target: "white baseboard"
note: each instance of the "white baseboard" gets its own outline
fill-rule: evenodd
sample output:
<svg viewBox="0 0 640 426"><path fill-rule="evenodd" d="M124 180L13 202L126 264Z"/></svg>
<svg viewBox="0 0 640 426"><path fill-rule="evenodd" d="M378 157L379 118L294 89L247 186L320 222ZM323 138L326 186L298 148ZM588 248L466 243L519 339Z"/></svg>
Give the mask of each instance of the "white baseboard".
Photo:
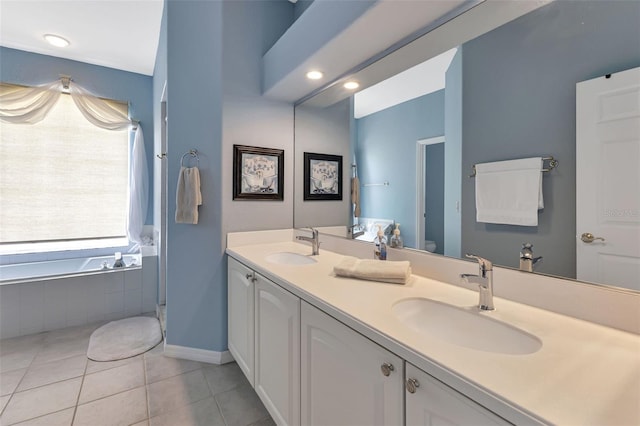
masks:
<svg viewBox="0 0 640 426"><path fill-rule="evenodd" d="M213 351L168 344L165 343L164 348L164 355L169 357L178 358L214 364L224 364L235 361L234 359L228 350L223 352Z"/></svg>

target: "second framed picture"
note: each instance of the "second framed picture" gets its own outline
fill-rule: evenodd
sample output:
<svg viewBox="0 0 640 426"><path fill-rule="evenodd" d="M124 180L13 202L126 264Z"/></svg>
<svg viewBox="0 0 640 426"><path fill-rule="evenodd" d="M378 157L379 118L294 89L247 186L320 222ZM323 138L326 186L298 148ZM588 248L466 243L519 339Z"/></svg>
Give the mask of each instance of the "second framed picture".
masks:
<svg viewBox="0 0 640 426"><path fill-rule="evenodd" d="M342 168L342 156L316 153L310 153L304 152L304 170L303 197L305 201L312 200L342 200L342 189L343 185Z"/></svg>

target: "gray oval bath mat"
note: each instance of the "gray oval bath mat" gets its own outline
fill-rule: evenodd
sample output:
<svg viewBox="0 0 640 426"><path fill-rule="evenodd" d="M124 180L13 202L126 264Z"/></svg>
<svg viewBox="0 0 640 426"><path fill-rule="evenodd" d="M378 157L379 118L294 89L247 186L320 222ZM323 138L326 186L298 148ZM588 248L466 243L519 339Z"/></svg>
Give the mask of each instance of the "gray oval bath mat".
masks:
<svg viewBox="0 0 640 426"><path fill-rule="evenodd" d="M95 361L111 361L128 358L145 352L160 343L162 339L162 335L159 322L156 318L150 317L132 317L108 323L94 331L91 336L87 353L88 358Z"/></svg>

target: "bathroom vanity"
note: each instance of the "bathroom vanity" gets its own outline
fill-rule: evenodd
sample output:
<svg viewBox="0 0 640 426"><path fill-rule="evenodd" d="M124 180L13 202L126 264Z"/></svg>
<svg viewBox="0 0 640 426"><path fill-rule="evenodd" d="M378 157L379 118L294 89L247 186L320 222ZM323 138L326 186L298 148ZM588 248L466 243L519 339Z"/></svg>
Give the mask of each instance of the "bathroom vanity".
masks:
<svg viewBox="0 0 640 426"><path fill-rule="evenodd" d="M345 255L369 245L342 241L360 246L320 249L320 254L312 257L310 245L296 242L293 230L228 234L229 349L277 424L331 425L374 424L397 425L431 424L436 418L455 424L639 424L640 416L640 335L623 331L505 299L496 291L495 312L477 312L478 292L432 278L443 275L442 269L425 274L414 260L414 273L406 286L336 277L332 269ZM462 268L454 274L469 272L469 263L456 261L441 268ZM391 250L390 259L398 258L406 252Z"/></svg>

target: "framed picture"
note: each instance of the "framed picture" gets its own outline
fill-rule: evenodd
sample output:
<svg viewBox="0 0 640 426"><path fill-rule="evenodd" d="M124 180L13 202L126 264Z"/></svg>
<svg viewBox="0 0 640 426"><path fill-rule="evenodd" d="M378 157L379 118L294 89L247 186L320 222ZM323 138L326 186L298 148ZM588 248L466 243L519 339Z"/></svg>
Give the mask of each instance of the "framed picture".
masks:
<svg viewBox="0 0 640 426"><path fill-rule="evenodd" d="M304 152L304 200L342 200L342 156Z"/></svg>
<svg viewBox="0 0 640 426"><path fill-rule="evenodd" d="M284 150L240 145L234 145L233 182L233 200L283 200L284 174Z"/></svg>

